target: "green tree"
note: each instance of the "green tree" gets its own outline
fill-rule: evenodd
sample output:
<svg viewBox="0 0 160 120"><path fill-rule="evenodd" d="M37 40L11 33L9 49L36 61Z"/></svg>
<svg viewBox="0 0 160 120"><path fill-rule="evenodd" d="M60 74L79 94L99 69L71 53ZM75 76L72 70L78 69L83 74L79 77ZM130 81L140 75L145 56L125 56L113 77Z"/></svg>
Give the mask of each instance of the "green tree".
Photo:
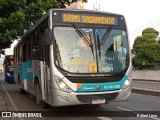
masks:
<svg viewBox="0 0 160 120"><path fill-rule="evenodd" d="M134 58L132 60L133 66L140 69L147 68L153 68L160 67L160 45L156 40L157 36L158 38L159 32L152 28L148 28L144 30L143 29L142 36L138 36L135 40L133 47L133 51L135 54Z"/></svg>
<svg viewBox="0 0 160 120"><path fill-rule="evenodd" d="M20 0L19 1L13 0L0 0L0 51L3 52L2 49L6 48L6 47L10 46L10 45L12 42L13 38L16 38L16 34L19 34L22 30L21 28L25 20L25 15L22 8L20 7L23 3L24 5L24 1Z"/></svg>
<svg viewBox="0 0 160 120"><path fill-rule="evenodd" d="M70 4L77 1L78 0L0 0L0 53L3 53L3 49L4 49L11 46L10 45L13 41L15 39L20 36L22 36L24 30L28 30L32 24L34 24L43 14L43 13L51 8L65 8L65 4L71 5ZM85 2L87 2L87 0L82 0Z"/></svg>

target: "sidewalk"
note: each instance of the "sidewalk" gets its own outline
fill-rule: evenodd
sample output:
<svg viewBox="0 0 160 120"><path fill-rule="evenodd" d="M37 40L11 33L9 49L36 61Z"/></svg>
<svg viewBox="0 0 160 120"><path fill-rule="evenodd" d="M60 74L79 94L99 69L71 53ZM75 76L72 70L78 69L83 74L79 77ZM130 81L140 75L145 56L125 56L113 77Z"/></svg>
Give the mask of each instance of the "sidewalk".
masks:
<svg viewBox="0 0 160 120"><path fill-rule="evenodd" d="M132 88L132 92L135 93L149 95L156 96L160 96L160 80L156 80L142 79L133 79L132 84L133 82ZM135 80L135 84L134 82Z"/></svg>
<svg viewBox="0 0 160 120"><path fill-rule="evenodd" d="M132 86L137 88L148 89L160 91L160 82L152 80L153 81L147 80L141 80L143 81L139 80L133 80L132 82Z"/></svg>
<svg viewBox="0 0 160 120"><path fill-rule="evenodd" d="M7 111L6 106L6 105L3 92L4 92L3 89L1 82L0 85L0 111Z"/></svg>

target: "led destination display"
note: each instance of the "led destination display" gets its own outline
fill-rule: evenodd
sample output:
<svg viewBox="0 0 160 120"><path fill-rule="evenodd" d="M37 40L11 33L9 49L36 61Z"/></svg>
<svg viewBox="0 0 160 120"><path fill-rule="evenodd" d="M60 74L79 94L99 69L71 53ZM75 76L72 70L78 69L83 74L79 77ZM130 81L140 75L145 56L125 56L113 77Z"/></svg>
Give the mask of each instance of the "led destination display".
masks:
<svg viewBox="0 0 160 120"><path fill-rule="evenodd" d="M63 13L62 16L63 22L68 22L83 23L96 24L100 24L113 25L117 25L117 18L112 16L108 16L96 15L79 14L73 14Z"/></svg>

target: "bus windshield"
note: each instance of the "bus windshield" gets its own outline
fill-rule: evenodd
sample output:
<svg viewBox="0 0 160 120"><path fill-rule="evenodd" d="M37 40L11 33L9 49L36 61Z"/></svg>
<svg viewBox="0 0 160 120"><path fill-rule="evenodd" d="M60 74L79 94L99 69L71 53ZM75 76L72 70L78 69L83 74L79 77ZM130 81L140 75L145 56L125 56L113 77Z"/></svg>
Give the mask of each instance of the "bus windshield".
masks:
<svg viewBox="0 0 160 120"><path fill-rule="evenodd" d="M99 29L91 28L84 28L64 27L54 27L55 47L56 47L55 52L55 62L57 66L66 71L74 73L101 73L116 72L120 72L125 69L127 68L129 59L128 56L128 43L126 33L126 31L124 30L113 29L109 28L103 29L97 28ZM81 30L76 30L79 29Z"/></svg>

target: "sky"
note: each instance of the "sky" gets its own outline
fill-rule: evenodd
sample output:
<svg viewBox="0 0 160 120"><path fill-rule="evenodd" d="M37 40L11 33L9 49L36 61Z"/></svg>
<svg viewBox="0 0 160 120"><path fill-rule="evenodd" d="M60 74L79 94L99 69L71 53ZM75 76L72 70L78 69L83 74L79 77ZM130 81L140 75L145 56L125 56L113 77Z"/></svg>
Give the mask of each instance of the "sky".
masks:
<svg viewBox="0 0 160 120"><path fill-rule="evenodd" d="M100 11L102 11L116 13L124 15L125 19L126 19L129 35L129 36L131 47L133 46L135 38L138 36L141 36L142 31L147 28L149 27L153 27L156 30L160 32L160 0L88 0L88 4L87 2L85 6L87 8L85 9L89 9L93 10L93 7L96 2L99 4L100 4ZM7 55L13 54L13 50L11 49L7 49L6 52ZM13 41L15 42L11 45L11 47L12 49L17 42L18 41Z"/></svg>
<svg viewBox="0 0 160 120"><path fill-rule="evenodd" d="M160 0L88 0L88 2L85 7L87 8L85 9L92 9L93 11L93 7L96 2L99 4L100 4L100 11L102 11L116 13L124 15L125 19L126 19L129 35L131 47L133 46L135 38L138 36L141 36L142 31L147 28L149 27L153 27L156 30L160 32Z"/></svg>

